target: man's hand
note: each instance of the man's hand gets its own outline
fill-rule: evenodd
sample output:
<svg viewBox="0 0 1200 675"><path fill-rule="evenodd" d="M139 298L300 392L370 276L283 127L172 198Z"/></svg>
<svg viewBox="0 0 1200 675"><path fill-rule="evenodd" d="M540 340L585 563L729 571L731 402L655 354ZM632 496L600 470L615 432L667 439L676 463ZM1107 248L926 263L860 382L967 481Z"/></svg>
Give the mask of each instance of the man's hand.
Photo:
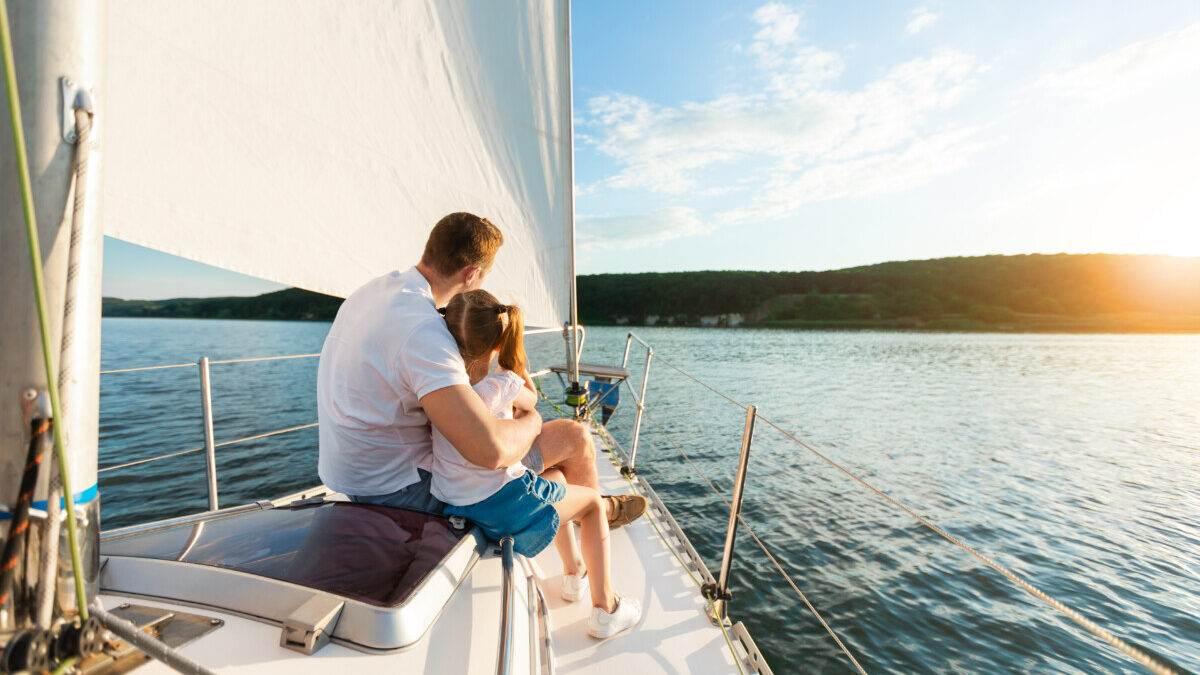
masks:
<svg viewBox="0 0 1200 675"><path fill-rule="evenodd" d="M434 391L421 398L420 402L431 422L468 461L481 467L491 469L506 467L522 459L541 430L542 420L537 411L527 412L512 420L497 420L472 388L466 385L455 385Z"/></svg>

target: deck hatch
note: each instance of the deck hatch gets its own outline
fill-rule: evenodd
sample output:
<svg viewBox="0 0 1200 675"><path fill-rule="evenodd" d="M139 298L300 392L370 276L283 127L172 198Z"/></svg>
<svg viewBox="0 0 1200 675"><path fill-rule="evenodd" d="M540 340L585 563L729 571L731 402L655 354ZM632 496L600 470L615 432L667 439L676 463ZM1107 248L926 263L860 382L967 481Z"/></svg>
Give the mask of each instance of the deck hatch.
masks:
<svg viewBox="0 0 1200 675"><path fill-rule="evenodd" d="M285 625L295 610L314 598L346 599L332 638L373 650L402 648L420 638L473 565L484 545L478 532L456 529L445 518L399 509L342 502L325 502L251 511L180 524L103 541L101 553L106 561L100 580L103 590L171 599L237 611Z"/></svg>
<svg viewBox="0 0 1200 675"><path fill-rule="evenodd" d="M379 606L395 606L401 604L466 533L454 530L444 518L398 509L360 504L327 502L314 505L266 509L219 520L174 527L108 543L102 548L105 555L151 558L221 567L289 582Z"/></svg>

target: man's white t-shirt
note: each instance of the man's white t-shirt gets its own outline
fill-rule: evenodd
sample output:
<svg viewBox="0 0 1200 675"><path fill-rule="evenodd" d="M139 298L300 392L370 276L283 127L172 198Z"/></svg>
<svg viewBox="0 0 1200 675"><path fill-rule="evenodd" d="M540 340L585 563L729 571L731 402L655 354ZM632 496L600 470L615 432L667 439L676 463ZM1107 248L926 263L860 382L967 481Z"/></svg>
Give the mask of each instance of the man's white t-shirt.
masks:
<svg viewBox="0 0 1200 675"><path fill-rule="evenodd" d="M319 430L319 475L324 484L335 491L357 496L387 495L419 481L418 468L429 470L432 461L431 426L418 400L427 394L452 385L470 385L457 345L436 308L428 280L414 267L404 272L392 272L370 281L346 299L339 310L322 349L317 375L317 399Z"/></svg>
<svg viewBox="0 0 1200 675"><path fill-rule="evenodd" d="M519 462L501 469L489 469L477 466L466 460L441 432L433 428L433 455L431 493L440 500L451 505L464 506L478 503L500 490L507 482L523 475L527 470L523 463ZM524 379L508 370L501 369L488 375L472 386L492 414L501 420L513 419L513 403L525 384Z"/></svg>

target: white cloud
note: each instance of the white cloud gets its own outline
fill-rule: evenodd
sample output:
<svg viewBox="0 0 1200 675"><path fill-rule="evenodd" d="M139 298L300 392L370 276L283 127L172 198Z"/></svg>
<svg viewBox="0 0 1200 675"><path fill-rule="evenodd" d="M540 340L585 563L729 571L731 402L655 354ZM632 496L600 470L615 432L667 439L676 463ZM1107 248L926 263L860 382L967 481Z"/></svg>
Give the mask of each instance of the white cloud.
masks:
<svg viewBox="0 0 1200 675"><path fill-rule="evenodd" d="M803 14L783 4L764 4L747 19L752 30L739 50L745 75L736 88L713 98L670 104L621 93L592 97L580 111L581 139L614 166L608 176L581 189L585 204L619 204L622 212L650 203L649 214L581 216L580 240L585 248L653 246L670 240L703 235L716 227L796 221L809 204L841 200L825 212L853 213L859 199L909 192L919 198L889 201L888 208L899 205L897 220L951 232L973 227L971 236L1006 250L1079 250L1080 241L1103 241L1105 250L1138 250L1136 240L1175 241L1194 219L1200 194L1192 186L1200 136L1200 24L1130 44L1047 74L998 70L1013 65L999 58L982 88L985 69L972 54L942 48L888 67L864 79L858 69L853 85L843 78L843 58L809 43ZM910 18L933 13L920 7Z"/></svg>
<svg viewBox="0 0 1200 675"><path fill-rule="evenodd" d="M759 28L747 51L756 57L758 67L770 73L769 87L779 93L794 93L837 78L843 71L844 65L840 57L833 53L803 44L799 34L802 18L799 12L779 3L771 3L761 7L753 13L752 18Z"/></svg>
<svg viewBox="0 0 1200 675"><path fill-rule="evenodd" d="M619 171L588 188L588 193L610 189L639 190L691 198L730 194L746 206L713 217L723 223L768 215L781 218L805 203L868 194L914 185L937 173L960 167L979 146L966 130L930 124L930 118L960 102L980 70L972 56L947 49L897 65L858 89L838 89L832 82L841 71L840 58L804 44L798 34L799 14L774 3L759 9L753 17L759 28L749 49L766 84L762 93L727 96L666 107L635 96L615 94L596 97L588 101L586 123L595 149L618 162ZM838 64L826 69L816 63Z"/></svg>
<svg viewBox="0 0 1200 675"><path fill-rule="evenodd" d="M650 213L641 213L626 215L578 215L577 220L577 232L581 247L587 249L635 248L658 245L673 239L705 234L713 230L703 222L695 210L683 207L671 207Z"/></svg>
<svg viewBox="0 0 1200 675"><path fill-rule="evenodd" d="M922 6L914 9L910 14L909 20L905 27L906 34L914 35L930 27L938 21L940 15L923 6Z"/></svg>
<svg viewBox="0 0 1200 675"><path fill-rule="evenodd" d="M1160 83L1185 80L1200 71L1200 22L1181 29L1151 39L1135 42L1105 54L1087 63L1049 73L1039 78L1034 87L1036 96L1046 96L1086 103L1103 103L1122 98L1133 97ZM1194 93L1200 84L1192 80L1191 86Z"/></svg>

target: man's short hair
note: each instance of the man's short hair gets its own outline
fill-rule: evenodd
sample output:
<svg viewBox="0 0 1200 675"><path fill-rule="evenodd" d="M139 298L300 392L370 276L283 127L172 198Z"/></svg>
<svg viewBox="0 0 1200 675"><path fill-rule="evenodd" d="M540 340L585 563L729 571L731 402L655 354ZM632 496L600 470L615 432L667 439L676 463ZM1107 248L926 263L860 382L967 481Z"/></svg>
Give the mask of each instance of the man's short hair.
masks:
<svg viewBox="0 0 1200 675"><path fill-rule="evenodd" d="M485 270L490 268L503 241L503 236L499 229L487 219L467 212L456 212L448 215L439 220L430 233L422 257L422 262L446 277L451 276L469 266L479 266Z"/></svg>

